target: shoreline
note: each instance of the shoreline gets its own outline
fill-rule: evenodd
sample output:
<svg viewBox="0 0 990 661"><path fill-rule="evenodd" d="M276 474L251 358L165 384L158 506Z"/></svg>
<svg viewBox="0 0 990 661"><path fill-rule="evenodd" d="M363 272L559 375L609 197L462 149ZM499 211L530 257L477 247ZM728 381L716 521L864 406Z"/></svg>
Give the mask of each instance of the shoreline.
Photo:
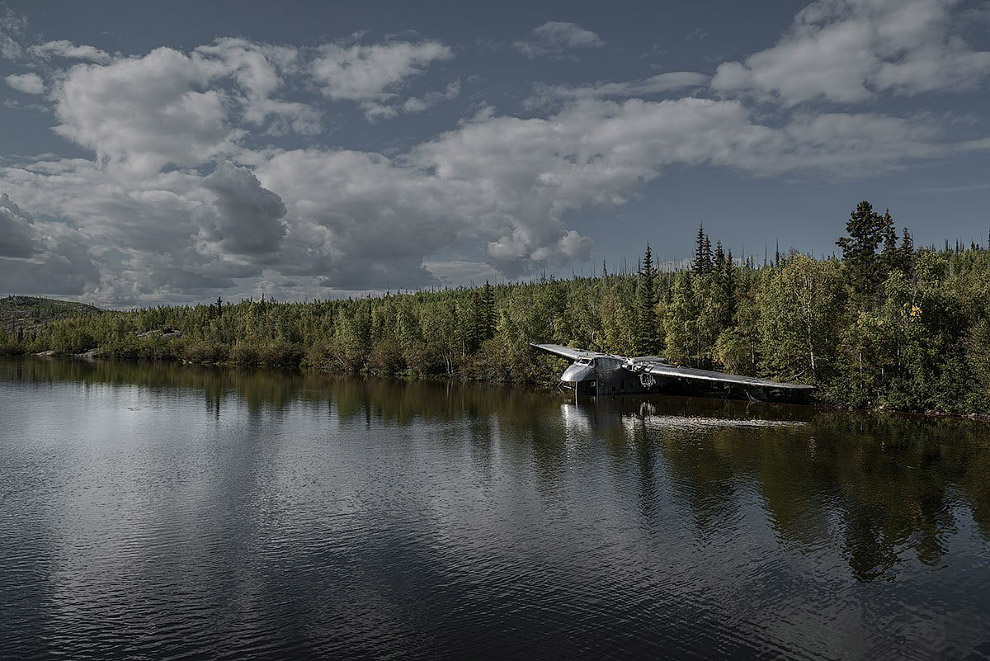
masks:
<svg viewBox="0 0 990 661"><path fill-rule="evenodd" d="M259 370L272 372L283 371L382 379L393 379L410 382L420 381L433 382L453 381L461 383L488 384L546 393L559 390L553 381L516 382L499 380L465 378L457 375L427 375L404 372L385 374L365 369L356 371L334 370L302 365L244 364L230 361L218 362L200 362L183 359L116 358L100 356L97 348L77 354L62 353L52 350L23 354L0 354L0 358L33 358L113 363L146 364L160 363L208 368ZM821 410L880 415L892 415L929 419L951 419L990 423L990 414L971 413L967 414L956 414L933 410L922 411L887 408L860 408L848 405L819 401L813 401L806 404L763 402L757 404L766 405L798 406ZM709 397L694 395L667 394L657 392L646 396L652 395L722 400L743 401L724 397ZM633 399L638 395L622 395L617 397Z"/></svg>

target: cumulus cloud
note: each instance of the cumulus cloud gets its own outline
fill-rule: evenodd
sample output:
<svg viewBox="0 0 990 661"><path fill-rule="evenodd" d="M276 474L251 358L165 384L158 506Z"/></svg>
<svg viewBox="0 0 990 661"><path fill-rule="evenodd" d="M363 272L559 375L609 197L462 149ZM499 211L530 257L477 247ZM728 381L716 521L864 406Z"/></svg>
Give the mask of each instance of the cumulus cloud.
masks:
<svg viewBox="0 0 990 661"><path fill-rule="evenodd" d="M0 193L0 257L15 258L26 258L36 254L37 247L32 226L33 218L14 204L6 193Z"/></svg>
<svg viewBox="0 0 990 661"><path fill-rule="evenodd" d="M289 226L281 272L288 275L324 275L324 285L344 289L384 288L388 282L395 286L423 286L436 281L423 266L423 257L456 240L460 232L471 220L460 216L450 204L454 193L426 173L378 154L343 150L308 150L287 151L277 154L257 168L259 178L266 187L279 192L288 209L287 219Z"/></svg>
<svg viewBox="0 0 990 661"><path fill-rule="evenodd" d="M595 33L570 22L549 21L534 29L528 39L515 42L513 46L519 52L532 59L543 56L562 57L568 50L577 49L599 48L604 46L605 42Z"/></svg>
<svg viewBox="0 0 990 661"><path fill-rule="evenodd" d="M295 47L256 43L244 39L230 38L221 38L206 46L199 46L194 52L219 59L224 65L224 74L234 79L236 86L230 93L242 107L242 119L252 126L262 127L268 119L273 119L268 132L278 135L294 132L305 135L314 135L320 132L322 116L320 110L304 103L287 101L273 97L285 84L286 77L294 75L298 72L301 56Z"/></svg>
<svg viewBox="0 0 990 661"><path fill-rule="evenodd" d="M344 46L336 43L321 46L318 55L311 64L311 74L325 97L336 100L346 100L360 103L369 119L391 116L396 112L385 103L395 97L397 92L409 78L423 73L431 63L451 59L454 51L440 42L428 40L416 43L399 41L381 44Z"/></svg>
<svg viewBox="0 0 990 661"><path fill-rule="evenodd" d="M0 281L22 292L80 295L116 306L246 294L260 287L284 294L405 288L516 276L589 258L592 242L568 223L574 210L621 206L670 166L711 166L762 176L813 174L836 177L872 174L955 153L990 150L990 139L957 137L970 129L927 114L892 115L874 107L825 112L799 100L844 98L828 76L801 89L784 74L761 87L752 82L766 66L759 53L737 64L749 78L737 87L725 83L733 68L719 68L714 98L700 72L671 72L639 80L539 86L526 106L540 116L522 118L488 106L442 132L385 153L338 148L297 138L271 141L276 134L317 134L334 104L358 104L369 119L423 111L460 93L459 80L439 88L415 78L454 53L437 41L339 42L316 47L297 47L223 38L187 51L161 47L146 54L102 60L29 62L40 71L7 77L9 86L38 90L55 111L57 133L96 154L93 158L8 159L0 170L0 186L11 195L0 198ZM555 57L603 44L598 36L571 24L549 23L534 31L531 53ZM882 67L862 85L868 101L883 93L905 93L904 77ZM829 31L844 0L814 3L797 22ZM915 34L880 0L864 0L855 7L886 6L886 31ZM899 59L883 55L883 63L901 66L921 56L906 50ZM750 98L789 99L770 110ZM797 39L793 28L780 44Z"/></svg>
<svg viewBox="0 0 990 661"><path fill-rule="evenodd" d="M468 271L445 266L433 256L453 250L483 250L482 263L508 277L587 258L592 241L565 224L568 210L620 205L636 195L639 187L671 165L716 165L762 175L815 171L840 176L900 167L906 160L938 157L963 149L990 149L990 143L949 143L938 121L923 117L904 119L876 113L800 114L781 126L763 125L741 101L687 98L659 101L582 99L543 119L485 114L393 158L352 150L310 149L239 152L254 163L254 171L223 162L206 178L194 171L161 172L136 181L84 159L68 162L56 160L0 170L0 180L35 212L74 219L79 245L93 247L92 261L76 259L74 264L91 297L126 304L212 295L215 290L234 287L238 278L257 278L265 267L268 279L304 278L338 291L427 286Z"/></svg>
<svg viewBox="0 0 990 661"><path fill-rule="evenodd" d="M226 162L219 165L214 172L203 180L203 186L217 196L211 210L200 215L208 240L215 242L226 252L241 256L259 257L269 255L278 251L286 230L279 220L286 215L286 209L279 196L261 186L257 178L248 170Z"/></svg>
<svg viewBox="0 0 990 661"><path fill-rule="evenodd" d="M31 46L28 50L31 54L47 59L53 57L74 60L79 60L102 64L108 63L114 58L109 54L90 45L81 45L65 40L57 40Z"/></svg>
<svg viewBox="0 0 990 661"><path fill-rule="evenodd" d="M10 293L43 294L66 296L83 296L93 292L94 284L100 282L100 271L90 257L85 239L65 224L53 225L40 237L41 249L29 259L15 259L0 257L0 282Z"/></svg>
<svg viewBox="0 0 990 661"><path fill-rule="evenodd" d="M5 79L8 85L16 90L26 94L36 95L44 93L44 83L40 76L34 73L28 73L19 75L8 75Z"/></svg>
<svg viewBox="0 0 990 661"><path fill-rule="evenodd" d="M728 62L720 65L712 82L712 89L723 94L744 94L790 106L814 100L847 103L868 102L884 92L906 95L937 91L975 88L990 75L990 52L975 51L952 29L960 19L954 13L960 4L959 0L817 0L799 12L787 34L773 47L751 55L742 62Z"/></svg>
<svg viewBox="0 0 990 661"><path fill-rule="evenodd" d="M189 55L162 46L144 56L122 59L107 65L77 65L69 70L55 92L57 116L60 122L54 131L82 146L94 150L101 161L129 168L141 173L151 173L170 163L178 165L199 165L230 148L236 134L228 124L223 91L205 88L210 80L222 74L223 67L196 54Z"/></svg>
<svg viewBox="0 0 990 661"><path fill-rule="evenodd" d="M28 213L19 208L6 192L0 194L0 281L8 292L29 293L47 293L63 295L83 295L87 286L99 280L99 271L90 258L86 239L63 222L38 222Z"/></svg>

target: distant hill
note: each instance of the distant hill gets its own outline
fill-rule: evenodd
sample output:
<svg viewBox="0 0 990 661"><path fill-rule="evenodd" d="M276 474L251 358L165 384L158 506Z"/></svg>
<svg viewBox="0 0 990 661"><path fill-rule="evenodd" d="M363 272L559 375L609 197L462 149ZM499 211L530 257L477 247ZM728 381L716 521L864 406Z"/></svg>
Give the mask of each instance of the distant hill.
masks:
<svg viewBox="0 0 990 661"><path fill-rule="evenodd" d="M0 329L10 332L15 332L20 329L27 331L37 330L49 322L83 314L96 314L102 312L99 308L86 304L62 300L25 296L10 296L0 299Z"/></svg>

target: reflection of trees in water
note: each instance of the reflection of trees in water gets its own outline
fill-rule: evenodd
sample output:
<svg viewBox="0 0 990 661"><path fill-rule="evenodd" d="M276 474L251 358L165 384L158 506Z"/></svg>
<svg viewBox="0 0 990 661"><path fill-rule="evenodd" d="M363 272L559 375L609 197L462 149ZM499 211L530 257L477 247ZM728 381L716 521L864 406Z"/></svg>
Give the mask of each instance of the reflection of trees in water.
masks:
<svg viewBox="0 0 990 661"><path fill-rule="evenodd" d="M691 486L688 499L696 507L699 520L710 520L713 512L727 512L733 507L732 474L746 475L757 481L772 527L781 538L809 549L830 543L834 534L841 535L845 555L856 578L863 581L892 576L903 553L910 549L922 564L937 565L947 551L946 539L957 530L953 508L957 503L968 505L984 536L990 536L988 521L988 446L980 437L981 425L959 420L931 420L820 412L807 427L762 429L759 443L750 430L729 428L716 432L687 457L669 444L663 446L671 470L682 475ZM829 523L838 514L842 531L831 531Z"/></svg>
<svg viewBox="0 0 990 661"><path fill-rule="evenodd" d="M716 534L732 525L742 506L741 482L748 479L758 488L769 522L778 537L807 551L839 543L855 578L862 581L895 577L897 565L908 551L926 565L938 565L948 551L947 541L957 530L955 507L967 506L985 539L990 537L990 443L985 439L986 425L965 420L876 415L777 406L747 408L744 403L658 397L645 407L639 397L586 404L586 416L616 462L639 461L643 489L648 491L659 462L667 469L674 493L690 506L701 536ZM768 426L749 426L743 423L754 417ZM788 419L805 424L785 424Z"/></svg>
<svg viewBox="0 0 990 661"><path fill-rule="evenodd" d="M988 446L980 437L981 425L955 420L925 420L912 418L834 415L822 415L815 425L820 448L829 448L832 455L815 467L825 475L837 493L836 503L843 515L846 554L857 579L870 580L883 576L891 577L901 552L909 548L923 564L937 565L947 551L946 539L957 530L953 507L962 503L968 505L984 536L990 536L986 515L988 502L985 486Z"/></svg>
<svg viewBox="0 0 990 661"><path fill-rule="evenodd" d="M742 402L680 398L624 398L566 404L558 396L490 385L349 378L311 372L210 368L191 365L24 359L4 362L0 374L15 380L40 383L66 381L94 384L135 385L165 394L182 388L201 392L208 410L219 412L229 396L238 399L250 412L286 410L294 401L324 405L341 418L406 426L416 418L451 425L448 441L441 435L436 442L467 442L481 478L490 470L494 447L534 466L543 493L554 493L574 444L602 446L615 467L635 469L640 485L640 511L647 524L656 520L662 504L657 475L667 474L672 491L690 507L701 535L718 534L738 516L742 506L740 485L748 481L756 486L775 535L806 550L840 543L855 577L864 581L894 576L901 557L909 549L923 564L938 565L947 551L947 540L956 530L955 506L968 506L981 533L990 541L990 443L986 439L986 424L963 420L874 415L817 410L806 407L748 406ZM767 426L751 426L755 418Z"/></svg>

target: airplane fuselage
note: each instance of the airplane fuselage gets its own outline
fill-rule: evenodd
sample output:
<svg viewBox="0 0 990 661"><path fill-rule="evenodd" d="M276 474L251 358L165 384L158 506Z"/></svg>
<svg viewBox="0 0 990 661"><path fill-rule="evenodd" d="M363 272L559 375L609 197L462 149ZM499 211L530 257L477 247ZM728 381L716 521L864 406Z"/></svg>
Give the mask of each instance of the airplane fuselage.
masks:
<svg viewBox="0 0 990 661"><path fill-rule="evenodd" d="M657 356L626 357L549 344L533 344L537 348L574 361L561 375L561 385L574 390L579 394L602 395L640 394L652 392L705 395L779 401L807 401L814 387L808 385L778 382L765 379L673 365Z"/></svg>

